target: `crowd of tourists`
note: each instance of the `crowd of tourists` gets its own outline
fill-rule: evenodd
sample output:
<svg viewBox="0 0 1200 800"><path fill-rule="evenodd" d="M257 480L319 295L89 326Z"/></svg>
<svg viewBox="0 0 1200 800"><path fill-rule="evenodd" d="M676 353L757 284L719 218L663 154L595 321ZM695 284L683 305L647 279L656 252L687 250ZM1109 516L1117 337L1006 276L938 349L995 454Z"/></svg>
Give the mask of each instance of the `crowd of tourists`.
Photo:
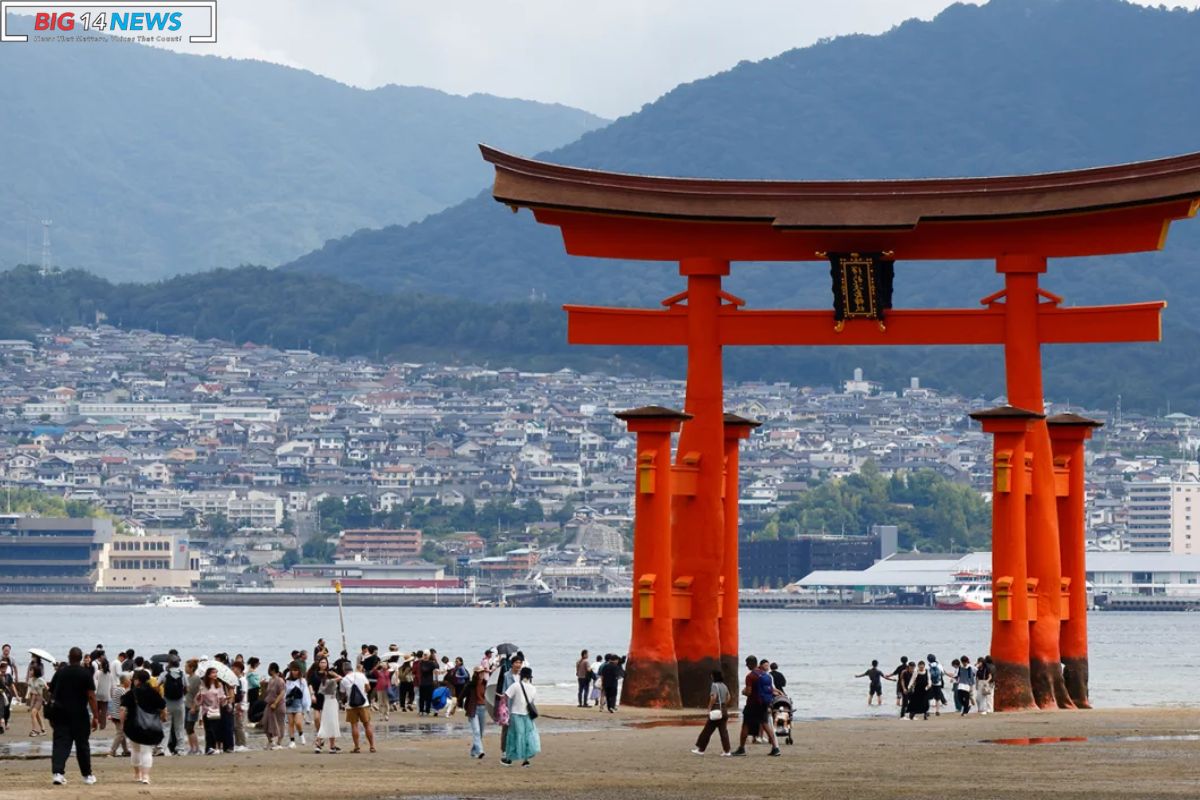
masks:
<svg viewBox="0 0 1200 800"><path fill-rule="evenodd" d="M722 671L713 671L707 711L708 718L691 752L697 755L705 754L713 733L718 733L722 747L721 756L739 757L747 755L746 744L750 740L758 741L764 737L770 745L769 756L780 757L779 736L791 737L792 705L785 690L787 682L777 663L751 655L745 658L746 673L741 692L743 703L738 747L733 751L727 726L730 714L736 707Z"/></svg>
<svg viewBox="0 0 1200 800"><path fill-rule="evenodd" d="M89 739L91 733L113 727L109 756L130 757L135 781L148 785L154 756L216 755L249 750L247 732L256 728L265 736L265 750L306 748L311 734L314 753L341 753L347 727L354 752L376 752L373 715L387 721L392 713L413 713L416 717L465 713L471 732L470 757L485 759L484 736L488 718L500 726L500 764L529 766L541 748L537 727L536 687L524 654L511 644L486 649L469 669L462 658L440 657L435 649L403 653L394 643L386 651L365 643L353 659L344 649L334 658L323 639L311 650L293 650L287 659L265 663L259 657L225 653L184 659L175 649L146 658L129 648L111 658L101 644L86 653L73 646L65 662L55 665L34 653L28 666L23 699L29 707L30 737L45 735L47 719L53 728L51 768L54 784L63 784L68 759L73 749L85 784L95 783ZM17 700L17 665L7 644L0 655L0 734L8 728L12 703Z"/></svg>
<svg viewBox="0 0 1200 800"><path fill-rule="evenodd" d="M626 657L611 653L596 657L594 664L590 659L589 651L585 649L576 663L576 676L578 684L577 707L584 708L593 706L598 710L605 710L614 714L618 708L619 688L625 674Z"/></svg>
<svg viewBox="0 0 1200 800"><path fill-rule="evenodd" d="M953 659L948 668L944 668L933 653L929 653L925 660L912 661L906 656L902 657L898 666L889 673L880 671L877 660L872 660L871 667L855 677L870 679L867 704L883 705L883 680L895 682L895 702L900 711L900 717L912 720L919 716L927 720L930 713L940 717L942 708L953 702L955 713L965 716L974 708L977 713L984 715L991 713L995 679L991 655L980 657L973 664L967 655Z"/></svg>

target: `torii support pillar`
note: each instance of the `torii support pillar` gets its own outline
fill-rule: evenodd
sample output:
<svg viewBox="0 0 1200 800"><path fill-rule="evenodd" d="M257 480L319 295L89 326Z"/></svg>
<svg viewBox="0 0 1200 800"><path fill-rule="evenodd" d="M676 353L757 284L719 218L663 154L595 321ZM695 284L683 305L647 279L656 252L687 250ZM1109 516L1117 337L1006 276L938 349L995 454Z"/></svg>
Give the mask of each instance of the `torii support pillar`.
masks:
<svg viewBox="0 0 1200 800"><path fill-rule="evenodd" d="M1005 278L1005 367L1009 404L1040 415L1031 421L1025 444L1026 450L1032 457L1032 486L1027 512L1025 548L1029 582L1028 590L1037 608L1030 613L1030 679L1035 702L1039 708L1069 708L1074 707L1062 678L1060 648L1061 560L1053 458L1049 434L1045 421L1039 331L1039 306L1043 298L1056 305L1058 299L1039 289L1039 275L1046 270L1046 258L1039 256L1008 255L997 258L997 269Z"/></svg>
<svg viewBox="0 0 1200 800"><path fill-rule="evenodd" d="M1031 489L1029 472L1026 468L1026 441L1033 423L1044 418L1041 414L1009 405L970 414L971 418L981 422L984 432L994 436L992 522L992 636L990 653L994 662L995 678L994 706L996 711L1026 710L1034 706L1030 677L1029 625L1031 604L1027 595L1026 522L1027 498Z"/></svg>
<svg viewBox="0 0 1200 800"><path fill-rule="evenodd" d="M1071 698L1077 708L1091 708L1088 687L1089 675L1087 621L1088 604L1086 585L1085 540L1085 442L1102 423L1074 414L1061 414L1048 417L1047 422L1056 465L1065 467L1066 491L1059 494L1057 505L1065 608L1061 624L1060 646L1064 681Z"/></svg>
<svg viewBox="0 0 1200 800"><path fill-rule="evenodd" d="M739 674L739 590L740 586L739 561L739 443L762 423L732 414L724 414L725 458L724 515L724 554L722 568L720 626L719 630L720 640L721 668L727 684ZM732 707L737 708L738 700L731 696Z"/></svg>
<svg viewBox="0 0 1200 800"><path fill-rule="evenodd" d="M672 490L671 437L691 416L671 409L651 406L616 413L617 417L626 422L629 430L637 435L633 573L635 581L631 636L621 702L636 707L680 708L681 703L671 615L671 508Z"/></svg>

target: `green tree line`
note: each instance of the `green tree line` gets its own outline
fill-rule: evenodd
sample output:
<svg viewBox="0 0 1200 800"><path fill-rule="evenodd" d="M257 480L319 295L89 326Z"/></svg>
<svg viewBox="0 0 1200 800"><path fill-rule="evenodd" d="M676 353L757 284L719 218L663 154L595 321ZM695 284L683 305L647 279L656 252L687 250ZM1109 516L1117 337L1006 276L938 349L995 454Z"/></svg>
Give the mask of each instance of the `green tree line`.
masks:
<svg viewBox="0 0 1200 800"><path fill-rule="evenodd" d="M950 481L933 470L899 471L885 478L873 462L868 461L858 474L827 481L805 492L800 499L775 513L757 535L758 539L794 538L802 534L866 534L873 525L897 525L901 549L942 552L990 548L991 508L973 488Z"/></svg>

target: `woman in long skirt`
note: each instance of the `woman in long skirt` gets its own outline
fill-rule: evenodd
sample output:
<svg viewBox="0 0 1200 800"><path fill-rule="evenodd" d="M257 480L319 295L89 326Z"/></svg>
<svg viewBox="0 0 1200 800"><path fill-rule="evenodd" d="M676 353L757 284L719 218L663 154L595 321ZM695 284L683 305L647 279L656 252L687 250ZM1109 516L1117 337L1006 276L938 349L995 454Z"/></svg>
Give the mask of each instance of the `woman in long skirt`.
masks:
<svg viewBox="0 0 1200 800"><path fill-rule="evenodd" d="M917 669L911 676L908 686L908 702L907 707L909 719L914 719L917 714L921 714L927 720L930 704L930 678L924 661L919 661Z"/></svg>
<svg viewBox="0 0 1200 800"><path fill-rule="evenodd" d="M328 659L322 658L320 662L320 675L322 680L319 692L319 697L323 698L320 722L315 745L315 752L320 753L322 749L324 740L328 740L330 753L337 753L342 751L336 745L336 739L340 732L339 710L337 694L340 681L328 666Z"/></svg>
<svg viewBox="0 0 1200 800"><path fill-rule="evenodd" d="M284 730L286 713L284 703L285 683L280 673L280 669L277 663L272 662L268 668L268 677L262 698L265 703L265 707L262 722L268 742L268 749L282 749L282 738Z"/></svg>
<svg viewBox="0 0 1200 800"><path fill-rule="evenodd" d="M514 682L505 692L508 699L509 719L509 728L506 742L505 757L500 761L507 766L519 760L524 767L530 766L530 760L540 752L540 739L535 722L530 716L530 706L536 704L536 690L532 682L532 670L525 666L520 673L520 680Z"/></svg>

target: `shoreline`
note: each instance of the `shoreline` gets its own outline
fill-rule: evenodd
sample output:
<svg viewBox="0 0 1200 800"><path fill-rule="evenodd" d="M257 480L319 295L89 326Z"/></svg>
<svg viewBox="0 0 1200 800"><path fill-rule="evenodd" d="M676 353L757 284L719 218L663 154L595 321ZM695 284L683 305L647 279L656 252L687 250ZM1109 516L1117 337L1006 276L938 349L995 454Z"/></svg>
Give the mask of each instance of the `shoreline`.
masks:
<svg viewBox="0 0 1200 800"><path fill-rule="evenodd" d="M783 758L766 758L766 747L749 745L749 758L720 758L717 739L703 758L689 754L701 724L695 711L621 710L615 715L548 704L541 718L543 752L529 769L500 767L496 726L488 725L485 740L489 758L478 762L466 756L469 739L462 716L436 719L443 730L425 732L409 715L393 714L387 732L379 732L379 754L313 754L310 748L269 752L259 750L216 757L155 758L150 793L191 800L247 795L266 800L336 794L364 798L427 797L618 798L804 798L808 800L961 797L1013 800L1046 797L1064 800L1195 798L1200 770L1200 713L1195 709L1113 709L1014 713L962 718L950 715L912 722L891 717L796 721L794 746L783 745ZM68 764L68 786L52 787L46 758L6 760L0 798L127 798L131 790L148 791L132 783L128 760L103 757L94 762L99 784L83 787L73 760ZM0 746L29 738L16 735L27 726L24 708L14 711L14 730L0 738ZM1043 741L1025 746L991 743L995 739Z"/></svg>

